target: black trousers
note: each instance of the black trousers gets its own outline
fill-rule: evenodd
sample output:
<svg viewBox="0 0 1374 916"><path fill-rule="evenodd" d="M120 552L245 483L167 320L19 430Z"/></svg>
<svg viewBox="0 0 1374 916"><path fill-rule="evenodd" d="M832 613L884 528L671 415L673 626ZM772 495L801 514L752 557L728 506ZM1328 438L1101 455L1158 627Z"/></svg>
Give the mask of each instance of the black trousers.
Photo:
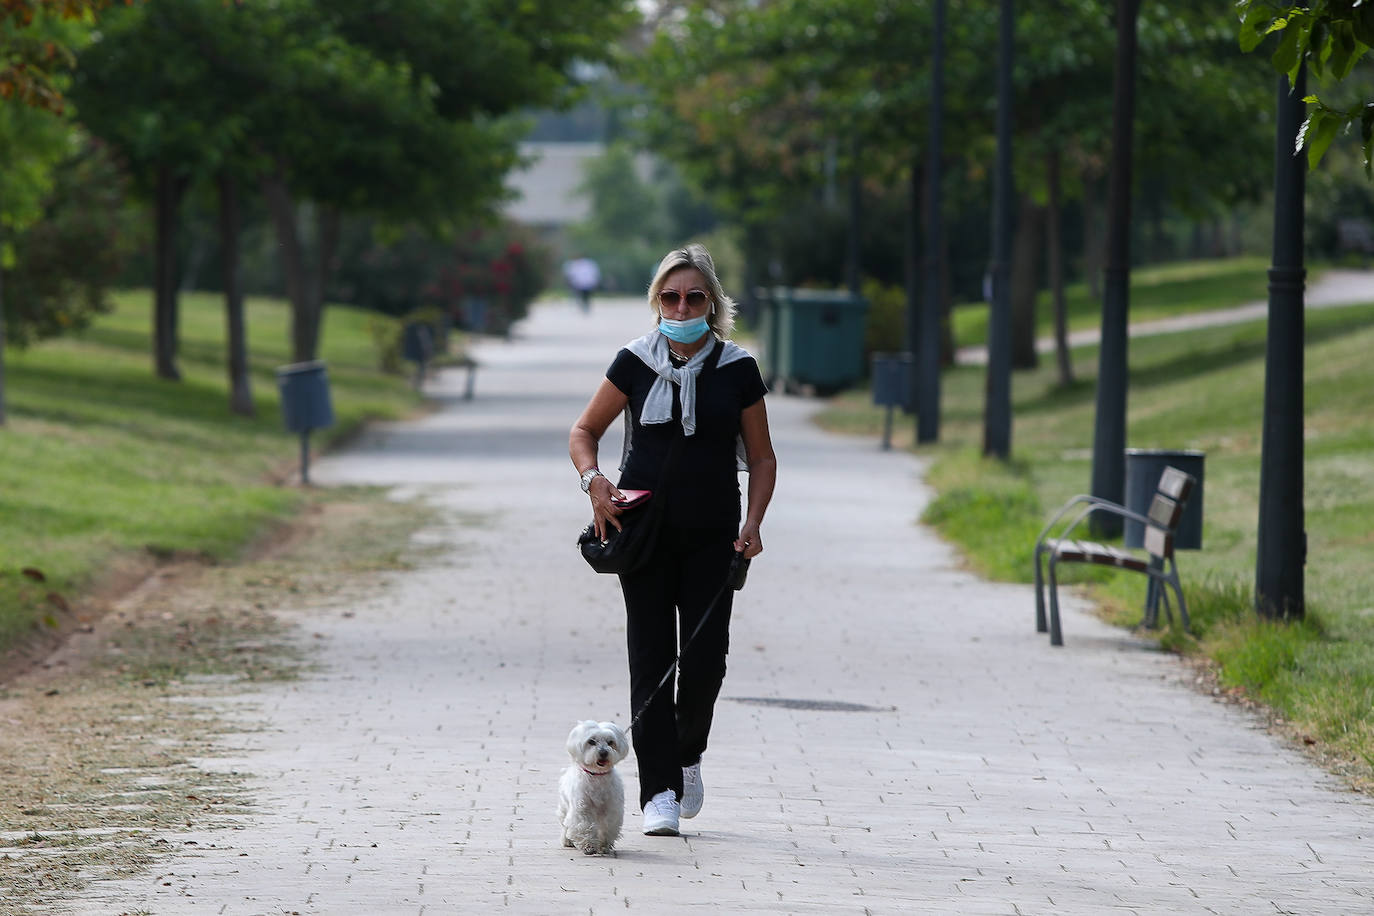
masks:
<svg viewBox="0 0 1374 916"><path fill-rule="evenodd" d="M736 532L728 529L684 529L664 526L650 562L634 574L620 577L627 610L627 641L631 689L631 709L637 712L654 692L677 656L679 641L688 641L728 575ZM668 788L682 798L682 768L698 762L706 748L715 705L725 674L733 591L726 587L679 661L676 682L671 676L645 709L631 734L639 772L641 808L651 797Z"/></svg>

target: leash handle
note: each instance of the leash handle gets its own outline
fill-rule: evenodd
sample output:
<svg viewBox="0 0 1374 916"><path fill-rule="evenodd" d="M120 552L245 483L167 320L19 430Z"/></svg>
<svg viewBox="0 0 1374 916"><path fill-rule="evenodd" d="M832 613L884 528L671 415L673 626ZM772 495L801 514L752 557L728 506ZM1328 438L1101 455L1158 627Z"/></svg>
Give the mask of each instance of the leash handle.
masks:
<svg viewBox="0 0 1374 916"><path fill-rule="evenodd" d="M733 555L726 577L693 631L682 645L676 657L667 669L659 682L634 715L625 732L632 731L646 710L677 669L682 655L694 640L717 605L720 599L731 586L738 568L743 559L743 553L736 551Z"/></svg>

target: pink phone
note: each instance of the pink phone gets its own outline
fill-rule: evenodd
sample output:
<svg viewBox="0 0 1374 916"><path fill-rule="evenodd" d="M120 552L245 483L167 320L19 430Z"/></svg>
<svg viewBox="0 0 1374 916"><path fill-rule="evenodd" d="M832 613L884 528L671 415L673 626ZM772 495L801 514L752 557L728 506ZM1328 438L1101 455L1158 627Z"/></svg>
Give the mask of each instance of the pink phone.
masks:
<svg viewBox="0 0 1374 916"><path fill-rule="evenodd" d="M622 500L613 500L613 505L619 508L632 508L645 502L652 496L652 491L648 490L624 489L620 491L625 495L626 499Z"/></svg>

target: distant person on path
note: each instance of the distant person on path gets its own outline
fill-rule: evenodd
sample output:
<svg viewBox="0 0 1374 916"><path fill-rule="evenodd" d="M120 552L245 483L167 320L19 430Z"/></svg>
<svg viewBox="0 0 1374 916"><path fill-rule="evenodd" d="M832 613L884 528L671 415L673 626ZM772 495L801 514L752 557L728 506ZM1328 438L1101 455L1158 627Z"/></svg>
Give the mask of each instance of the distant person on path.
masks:
<svg viewBox="0 0 1374 916"><path fill-rule="evenodd" d="M622 347L570 433L570 455L591 502L597 534L620 527L612 500L623 497L619 487L656 490L675 437L683 437L670 475L654 498L666 497L662 526L652 558L641 570L620 577L627 613L627 636L632 710L644 709L631 735L637 760L645 835L678 835L680 817L695 817L704 802L701 763L725 670L733 592L727 586L698 634L681 655L675 693L672 679L653 693L676 657L678 639L688 640L727 578L735 552L751 559L763 550L760 528L776 482L776 464L764 402L766 388L754 357L728 339L734 326L735 303L723 292L707 249L696 244L672 251L661 261L647 293L654 329ZM598 469L598 444L607 427L627 409L627 446L617 486ZM748 469L747 514L742 517L738 471Z"/></svg>
<svg viewBox="0 0 1374 916"><path fill-rule="evenodd" d="M597 262L589 257L580 256L565 263L563 268L565 279L574 292L584 313L589 312L591 303L591 294L600 285L601 275Z"/></svg>

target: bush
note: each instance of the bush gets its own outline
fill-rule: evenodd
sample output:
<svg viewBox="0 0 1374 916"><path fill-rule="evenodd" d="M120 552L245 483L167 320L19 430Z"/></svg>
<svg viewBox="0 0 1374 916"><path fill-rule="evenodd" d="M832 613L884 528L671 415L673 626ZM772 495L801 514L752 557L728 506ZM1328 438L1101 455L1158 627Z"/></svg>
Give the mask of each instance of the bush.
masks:
<svg viewBox="0 0 1374 916"><path fill-rule="evenodd" d="M403 321L390 315L374 314L367 319L366 328L377 354L378 370L390 374L402 374L402 349Z"/></svg>
<svg viewBox="0 0 1374 916"><path fill-rule="evenodd" d="M484 304L483 329L502 333L528 313L528 306L550 282L549 255L527 230L510 222L472 227L449 240L430 237L413 228L394 238L381 237L367 223L354 226L340 249L340 265L329 298L396 316L407 315L423 307L446 311L455 322L471 325L478 301Z"/></svg>
<svg viewBox="0 0 1374 916"><path fill-rule="evenodd" d="M94 316L109 310L108 292L121 271L125 237L124 184L118 169L101 147L91 145L55 170L53 189L45 203L43 217L13 239L14 265L4 272L4 313L8 340L18 346L87 327Z"/></svg>
<svg viewBox="0 0 1374 916"><path fill-rule="evenodd" d="M907 306L905 290L898 286L889 286L872 279L866 279L862 285L862 294L869 304L864 346L866 365L870 364L872 354L879 352L902 352L907 350Z"/></svg>

